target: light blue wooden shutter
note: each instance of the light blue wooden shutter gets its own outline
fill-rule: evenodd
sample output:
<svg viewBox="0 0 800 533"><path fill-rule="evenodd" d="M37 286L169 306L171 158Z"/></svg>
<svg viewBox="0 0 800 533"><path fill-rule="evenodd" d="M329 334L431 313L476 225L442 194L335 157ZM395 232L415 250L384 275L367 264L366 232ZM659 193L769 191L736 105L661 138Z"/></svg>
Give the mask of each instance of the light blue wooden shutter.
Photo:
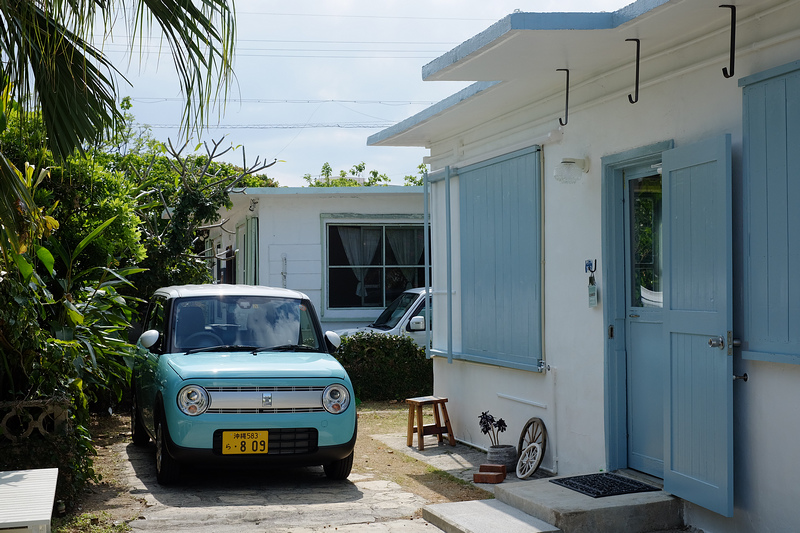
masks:
<svg viewBox="0 0 800 533"><path fill-rule="evenodd" d="M800 61L744 80L744 146L743 152L744 174L743 185L744 195L743 314L743 358L800 364L800 277L797 273L800 266L800 70Z"/></svg>
<svg viewBox="0 0 800 533"><path fill-rule="evenodd" d="M732 332L732 254L731 213L732 207L730 137L726 136L663 152L664 260L664 292L665 342L670 356L665 419L664 490L725 516L733 516L733 477L732 348L728 342ZM722 338L722 348L710 346L709 339Z"/></svg>
<svg viewBox="0 0 800 533"><path fill-rule="evenodd" d="M536 147L497 158L459 170L461 256L462 350L468 359L521 368L535 368L541 357L541 336L540 149Z"/></svg>

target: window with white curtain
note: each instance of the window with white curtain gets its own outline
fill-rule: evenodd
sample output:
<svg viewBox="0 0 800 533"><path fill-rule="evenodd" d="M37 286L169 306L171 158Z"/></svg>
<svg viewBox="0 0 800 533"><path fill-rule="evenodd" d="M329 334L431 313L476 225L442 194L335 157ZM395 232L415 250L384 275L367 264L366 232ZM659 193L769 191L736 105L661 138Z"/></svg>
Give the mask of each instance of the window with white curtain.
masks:
<svg viewBox="0 0 800 533"><path fill-rule="evenodd" d="M424 286L424 232L422 224L328 224L327 231L328 308L383 308L406 289Z"/></svg>

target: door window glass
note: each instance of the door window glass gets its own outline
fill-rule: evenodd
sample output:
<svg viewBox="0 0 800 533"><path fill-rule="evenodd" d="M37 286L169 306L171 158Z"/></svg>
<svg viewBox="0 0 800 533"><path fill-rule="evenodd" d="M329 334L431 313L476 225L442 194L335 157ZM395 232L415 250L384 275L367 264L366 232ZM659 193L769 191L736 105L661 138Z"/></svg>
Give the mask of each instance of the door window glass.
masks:
<svg viewBox="0 0 800 533"><path fill-rule="evenodd" d="M662 307L663 297L661 281L662 271L662 200L661 175L631 179L629 189L631 256L631 306L636 307Z"/></svg>

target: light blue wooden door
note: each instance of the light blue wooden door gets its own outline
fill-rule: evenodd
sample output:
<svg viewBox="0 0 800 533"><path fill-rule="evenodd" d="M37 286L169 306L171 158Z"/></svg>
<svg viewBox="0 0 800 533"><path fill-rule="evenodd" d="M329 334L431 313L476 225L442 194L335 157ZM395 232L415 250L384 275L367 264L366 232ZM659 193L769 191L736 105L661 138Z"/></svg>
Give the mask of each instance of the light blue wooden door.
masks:
<svg viewBox="0 0 800 533"><path fill-rule="evenodd" d="M663 152L664 265L664 330L669 369L666 388L665 411L664 490L725 516L733 516L732 364L731 219L731 176L730 135Z"/></svg>

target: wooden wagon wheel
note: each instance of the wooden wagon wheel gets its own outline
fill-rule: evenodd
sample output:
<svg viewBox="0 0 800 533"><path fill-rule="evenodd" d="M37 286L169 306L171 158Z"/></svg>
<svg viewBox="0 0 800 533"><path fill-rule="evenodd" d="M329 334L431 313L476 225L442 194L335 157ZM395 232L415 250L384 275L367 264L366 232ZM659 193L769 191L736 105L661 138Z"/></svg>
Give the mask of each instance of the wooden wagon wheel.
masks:
<svg viewBox="0 0 800 533"><path fill-rule="evenodd" d="M531 444L535 443L539 445L541 449L541 456L543 457L546 451L547 433L544 423L540 418L530 418L524 426L519 439L518 448L518 453L520 457L527 447Z"/></svg>
<svg viewBox="0 0 800 533"><path fill-rule="evenodd" d="M542 454L540 445L534 442L528 445L520 456L516 468L516 474L519 479L525 479L534 473L538 468L542 459Z"/></svg>

